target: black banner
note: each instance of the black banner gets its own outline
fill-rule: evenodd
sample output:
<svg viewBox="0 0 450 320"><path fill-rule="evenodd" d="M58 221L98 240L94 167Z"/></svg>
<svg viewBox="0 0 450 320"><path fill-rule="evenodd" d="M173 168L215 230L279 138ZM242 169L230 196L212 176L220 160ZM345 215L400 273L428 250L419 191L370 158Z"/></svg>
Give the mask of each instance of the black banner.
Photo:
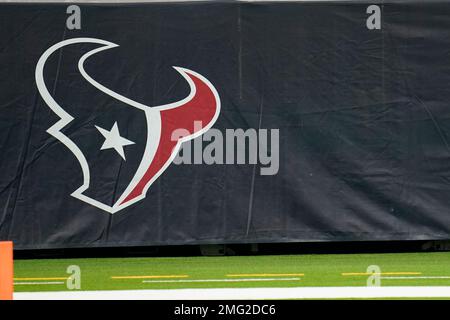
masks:
<svg viewBox="0 0 450 320"><path fill-rule="evenodd" d="M450 3L444 2L272 2L210 2L193 2L130 4L0 4L0 240L13 240L17 249L188 244L318 241L450 239Z"/></svg>

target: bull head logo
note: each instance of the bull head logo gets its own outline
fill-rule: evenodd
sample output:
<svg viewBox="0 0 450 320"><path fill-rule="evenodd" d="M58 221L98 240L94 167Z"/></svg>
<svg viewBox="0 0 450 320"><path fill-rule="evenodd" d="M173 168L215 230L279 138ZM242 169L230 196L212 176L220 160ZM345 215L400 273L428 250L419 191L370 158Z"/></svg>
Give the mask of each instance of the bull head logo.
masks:
<svg viewBox="0 0 450 320"><path fill-rule="evenodd" d="M46 131L67 147L74 155L81 166L83 177L83 183L71 195L78 199L112 214L133 204L145 198L147 191L152 184L168 167L177 154L182 143L201 135L213 126L218 117L220 109L220 99L216 89L205 77L193 71L184 68L174 67L187 82L190 88L190 93L187 97L180 101L154 107L147 106L117 93L98 82L87 73L84 67L85 61L95 54L119 46L108 41L92 38L75 38L62 41L52 46L43 53L36 66L35 75L36 84L40 94L47 105L60 119ZM84 54L78 61L78 69L82 77L91 85L105 94L142 112L142 116L146 121L147 132L144 153L139 165L130 182L122 193L112 205L97 200L85 194L91 183L91 173L89 163L78 145L61 131L66 126L75 119L51 96L44 80L44 68L49 57L58 50L66 46L84 43L97 44L101 46ZM135 143L120 136L116 122L110 132L102 128L96 127L105 137L114 131L115 138L110 138L109 144L120 143L114 147L124 159L123 146ZM173 139L172 133L180 129L190 133L178 139ZM202 122L202 127L195 126L195 122ZM108 147L106 140L103 148Z"/></svg>

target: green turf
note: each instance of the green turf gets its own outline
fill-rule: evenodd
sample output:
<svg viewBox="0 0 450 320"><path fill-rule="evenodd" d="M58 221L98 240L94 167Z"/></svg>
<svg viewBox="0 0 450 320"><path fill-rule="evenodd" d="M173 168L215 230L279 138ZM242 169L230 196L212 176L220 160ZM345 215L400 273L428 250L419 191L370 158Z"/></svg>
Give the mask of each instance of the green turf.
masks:
<svg viewBox="0 0 450 320"><path fill-rule="evenodd" d="M40 278L67 277L66 268L71 265L78 265L81 269L81 290L160 289L193 288L266 287L329 286L366 286L367 276L342 276L341 273L356 272L365 272L369 265L378 265L382 272L422 272L421 276L450 276L450 253L441 252L439 253L358 254L306 255L244 256L220 257L196 257L148 258L68 259L15 260L15 278ZM300 281L243 282L181 283L142 283L142 279L112 280L111 276L164 275L188 275L190 279L227 279L226 274L254 274L258 273L304 273ZM450 279L426 279L404 280L382 279L382 286L418 286L431 285L450 286ZM15 291L19 292L30 291L57 291L66 290L66 285L41 285L15 285ZM15 282L24 282L19 279Z"/></svg>

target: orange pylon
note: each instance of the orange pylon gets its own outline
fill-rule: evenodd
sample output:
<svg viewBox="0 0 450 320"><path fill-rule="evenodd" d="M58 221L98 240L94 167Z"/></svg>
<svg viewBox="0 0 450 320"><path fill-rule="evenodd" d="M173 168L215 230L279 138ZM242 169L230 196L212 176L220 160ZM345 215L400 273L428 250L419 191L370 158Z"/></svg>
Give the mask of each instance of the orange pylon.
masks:
<svg viewBox="0 0 450 320"><path fill-rule="evenodd" d="M10 241L6 241L4 242L0 242L0 300L13 300L13 243Z"/></svg>

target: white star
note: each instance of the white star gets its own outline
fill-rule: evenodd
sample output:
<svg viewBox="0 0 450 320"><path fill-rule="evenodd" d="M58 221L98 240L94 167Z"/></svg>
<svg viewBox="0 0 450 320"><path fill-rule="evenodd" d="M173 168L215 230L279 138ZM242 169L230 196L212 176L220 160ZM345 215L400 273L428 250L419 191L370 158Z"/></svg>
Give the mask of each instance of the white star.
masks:
<svg viewBox="0 0 450 320"><path fill-rule="evenodd" d="M117 123L116 121L113 126L109 131L97 126L95 126L105 138L105 140L100 150L114 148L124 160L126 160L123 147L129 145L135 144L135 142L129 140L121 136L120 135Z"/></svg>

